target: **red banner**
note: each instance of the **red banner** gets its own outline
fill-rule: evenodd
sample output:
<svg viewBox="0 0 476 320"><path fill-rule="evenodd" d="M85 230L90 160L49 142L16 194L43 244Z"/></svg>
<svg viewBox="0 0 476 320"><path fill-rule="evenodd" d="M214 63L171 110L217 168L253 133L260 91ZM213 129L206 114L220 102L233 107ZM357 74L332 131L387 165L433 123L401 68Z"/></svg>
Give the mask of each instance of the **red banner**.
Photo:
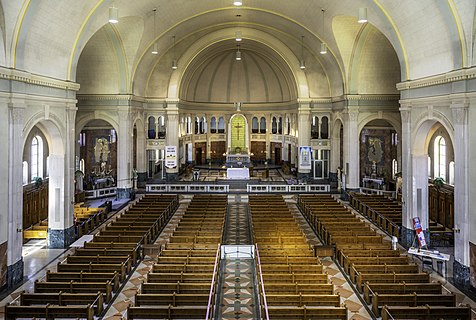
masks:
<svg viewBox="0 0 476 320"><path fill-rule="evenodd" d="M419 217L414 217L413 220L413 224L416 235L417 236L420 248L426 246L427 246L426 240L423 231Z"/></svg>

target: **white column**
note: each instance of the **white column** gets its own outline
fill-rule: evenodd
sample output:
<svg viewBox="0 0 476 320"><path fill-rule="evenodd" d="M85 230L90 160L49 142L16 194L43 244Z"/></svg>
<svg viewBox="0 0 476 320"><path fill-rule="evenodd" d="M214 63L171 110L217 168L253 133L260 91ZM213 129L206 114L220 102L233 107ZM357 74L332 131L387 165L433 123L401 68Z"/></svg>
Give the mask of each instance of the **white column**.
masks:
<svg viewBox="0 0 476 320"><path fill-rule="evenodd" d="M66 207L65 202L65 161L65 154L56 154L50 153L49 158L49 180L48 203L48 226L50 230L61 230L61 232L67 228L65 217L64 208ZM61 242L61 234L57 236L60 238L49 239L49 245L52 247L56 247L56 241Z"/></svg>
<svg viewBox="0 0 476 320"><path fill-rule="evenodd" d="M343 136L344 146L343 150L344 154L344 166L343 170L346 177L346 188L358 188L360 185L359 177L360 173L359 158L360 150L358 126L358 121L359 111L358 107L348 107L344 115L344 138Z"/></svg>
<svg viewBox="0 0 476 320"><path fill-rule="evenodd" d="M22 199L23 193L22 182L23 126L24 106L11 103L8 106L9 121L8 128L9 128L8 137L8 151L8 242L7 261L8 271L14 273L13 277L8 275L9 281L17 282L22 279L16 279L15 273L19 276L23 273L23 266L18 262L22 261L22 246L23 242L22 233ZM18 267L11 267L17 265L18 263Z"/></svg>
<svg viewBox="0 0 476 320"><path fill-rule="evenodd" d="M179 117L178 100L168 100L167 103L166 114L167 112L167 127L166 146L176 146L177 150L177 158L179 155L179 136L178 132L179 126ZM176 180L179 170L179 159L177 159L177 166L174 168L166 168L167 178L169 180ZM195 114L192 118L192 144L193 142ZM193 144L193 153L195 148ZM194 157L194 154L191 156Z"/></svg>
<svg viewBox="0 0 476 320"><path fill-rule="evenodd" d="M414 216L419 216L423 230L427 230L428 228L429 217L428 208L428 154L413 154L412 159L413 174L412 189L412 199L411 206L412 216L405 218L410 219Z"/></svg>
<svg viewBox="0 0 476 320"><path fill-rule="evenodd" d="M310 146L311 140L311 134L310 129L311 125L310 116L310 101L299 101L298 122L298 134L299 132L298 141L298 146ZM309 170L300 170L299 168L298 173L309 175L311 171ZM299 165L299 159L298 162Z"/></svg>
<svg viewBox="0 0 476 320"><path fill-rule="evenodd" d="M455 231L455 260L466 266L470 266L469 245L470 236L469 203L469 151L468 145L470 142L468 132L468 110L469 106L464 104L451 104L454 121L454 139L455 173L454 196L454 207Z"/></svg>
<svg viewBox="0 0 476 320"><path fill-rule="evenodd" d="M401 139L402 153L402 166L401 164L402 172L402 225L408 229L413 229L413 224L412 220L413 216L412 207L413 199L412 184L413 180L412 169L412 150L410 133L411 135L411 107L407 106L402 106L400 110L402 121L402 135Z"/></svg>
<svg viewBox="0 0 476 320"><path fill-rule="evenodd" d="M331 139L330 140L331 145L330 166L330 172L332 172L336 173L337 169L340 165L340 126L338 127L332 125L330 135ZM333 124L337 123L334 120ZM331 123L330 119L328 123Z"/></svg>
<svg viewBox="0 0 476 320"><path fill-rule="evenodd" d="M137 168L136 168L138 173L146 173L147 171L147 167L146 146L146 126L144 125L140 131L141 128L137 127ZM142 118L144 118L143 115Z"/></svg>
<svg viewBox="0 0 476 320"><path fill-rule="evenodd" d="M117 187L120 189L128 189L132 188L131 174L132 172L131 162L132 158L132 134L133 134L131 121L130 120L130 113L128 109L124 110L118 110L119 124L119 129L117 133L118 138L117 139L118 150L117 155Z"/></svg>
<svg viewBox="0 0 476 320"><path fill-rule="evenodd" d="M77 110L76 106L71 104L66 106L66 132L65 155L65 175L64 177L65 181L64 185L65 189L64 210L64 221L66 229L74 226L74 217L73 213L74 209L74 195L75 191L74 187L75 173L75 155L76 135L75 128L76 114ZM73 237L68 240L70 241L74 240L74 232L68 236ZM70 243L67 243L68 246Z"/></svg>

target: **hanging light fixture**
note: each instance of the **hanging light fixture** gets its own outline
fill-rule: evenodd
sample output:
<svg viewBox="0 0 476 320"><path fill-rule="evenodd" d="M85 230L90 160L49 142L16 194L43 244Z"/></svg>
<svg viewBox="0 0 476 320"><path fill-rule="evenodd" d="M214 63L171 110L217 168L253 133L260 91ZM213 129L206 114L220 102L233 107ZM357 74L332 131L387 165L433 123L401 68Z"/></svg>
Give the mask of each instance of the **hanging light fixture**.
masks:
<svg viewBox="0 0 476 320"><path fill-rule="evenodd" d="M301 36L301 56L300 65L300 69L305 69L306 67L305 68L304 53L304 36L305 35Z"/></svg>
<svg viewBox="0 0 476 320"><path fill-rule="evenodd" d="M111 7L109 7L109 23L115 24L118 23L118 8L114 6L114 1Z"/></svg>
<svg viewBox="0 0 476 320"><path fill-rule="evenodd" d="M325 42L322 42L320 48L320 54L326 54L327 52L327 46ZM322 32L324 35L324 17L325 9L322 8L321 10L322 12Z"/></svg>
<svg viewBox="0 0 476 320"><path fill-rule="evenodd" d="M156 20L157 8L155 8L153 9L154 15L154 39L155 41L156 29ZM153 48L151 52L152 54L157 55L158 53L158 45L156 41L153 46Z"/></svg>
<svg viewBox="0 0 476 320"><path fill-rule="evenodd" d="M173 39L173 56L172 69L175 70L177 69L177 62L175 56L175 41L176 37L174 34Z"/></svg>
<svg viewBox="0 0 476 320"><path fill-rule="evenodd" d="M237 42L241 42L242 40L242 35L241 31L236 31L235 34L235 39Z"/></svg>
<svg viewBox="0 0 476 320"><path fill-rule="evenodd" d="M233 3L234 6L242 6L242 4L243 4L241 0L234 0Z"/></svg>
<svg viewBox="0 0 476 320"><path fill-rule="evenodd" d="M367 13L367 8L365 7L360 7L358 13L358 23L366 23L368 22Z"/></svg>
<svg viewBox="0 0 476 320"><path fill-rule="evenodd" d="M239 45L238 44L236 53L235 58L237 61L241 61L242 60L242 56L241 54Z"/></svg>

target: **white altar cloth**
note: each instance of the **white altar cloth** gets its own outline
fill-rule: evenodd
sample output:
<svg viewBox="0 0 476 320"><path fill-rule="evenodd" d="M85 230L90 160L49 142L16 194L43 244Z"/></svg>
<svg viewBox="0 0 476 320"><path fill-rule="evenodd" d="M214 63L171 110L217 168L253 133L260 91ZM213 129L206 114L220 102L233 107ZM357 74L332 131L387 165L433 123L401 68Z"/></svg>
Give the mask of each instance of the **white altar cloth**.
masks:
<svg viewBox="0 0 476 320"><path fill-rule="evenodd" d="M243 167L245 168L228 168L227 171L227 179L250 179L249 168Z"/></svg>

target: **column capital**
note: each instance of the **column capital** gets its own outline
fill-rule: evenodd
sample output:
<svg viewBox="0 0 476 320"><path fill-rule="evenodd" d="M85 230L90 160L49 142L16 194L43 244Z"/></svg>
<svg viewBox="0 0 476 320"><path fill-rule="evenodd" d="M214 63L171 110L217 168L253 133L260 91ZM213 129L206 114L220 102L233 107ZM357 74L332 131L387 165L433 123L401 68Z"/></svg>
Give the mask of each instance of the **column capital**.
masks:
<svg viewBox="0 0 476 320"><path fill-rule="evenodd" d="M409 108L399 108L402 121L402 123L409 123L411 119L411 109Z"/></svg>
<svg viewBox="0 0 476 320"><path fill-rule="evenodd" d="M122 121L128 121L130 116L130 114L129 110L118 110L117 113L118 111L119 120Z"/></svg>
<svg viewBox="0 0 476 320"><path fill-rule="evenodd" d="M352 121L357 121L360 113L359 111L359 107L354 107L350 108L346 108L346 109L343 114L346 115L347 119L347 120Z"/></svg>
<svg viewBox="0 0 476 320"><path fill-rule="evenodd" d="M450 106L454 120L455 124L467 124L468 122L468 115L469 105L464 103L452 103Z"/></svg>
<svg viewBox="0 0 476 320"><path fill-rule="evenodd" d="M9 108L12 122L17 124L18 123L22 123L24 118L25 107L24 105L18 106L19 105L15 106L13 104L9 104Z"/></svg>

